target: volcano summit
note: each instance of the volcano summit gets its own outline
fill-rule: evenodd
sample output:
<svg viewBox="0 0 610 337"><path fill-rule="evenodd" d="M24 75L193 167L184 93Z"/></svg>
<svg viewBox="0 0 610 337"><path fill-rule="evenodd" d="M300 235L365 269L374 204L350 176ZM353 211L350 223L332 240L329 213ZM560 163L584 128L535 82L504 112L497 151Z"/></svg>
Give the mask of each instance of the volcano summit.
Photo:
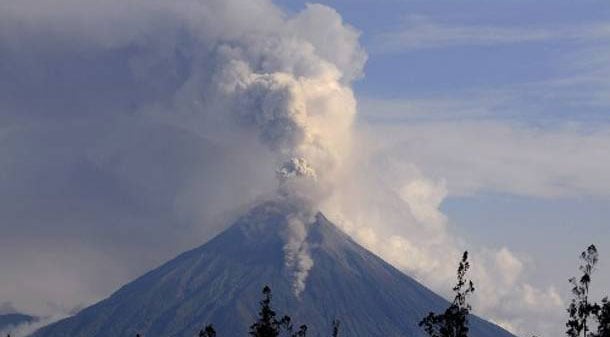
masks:
<svg viewBox="0 0 610 337"><path fill-rule="evenodd" d="M286 214L293 214L292 206L282 203L269 202L256 207L225 231L204 245L183 254L121 288L111 296L73 316L39 330L33 337L72 337L135 336L137 332L149 337L166 336L192 337L205 323L213 323L220 336L244 336L255 318L260 290L266 283L274 290L274 306L282 313L289 313L296 322L308 324L312 336L328 336L333 319L341 319L341 334L345 336L424 336L416 323L430 311L439 311L448 305L445 300L360 246L319 213L307 225L307 249L312 261L306 280L306 285L298 295L294 291L295 273L286 260L286 231L291 218ZM482 319L472 316L470 322L472 337L512 337L510 333Z"/></svg>

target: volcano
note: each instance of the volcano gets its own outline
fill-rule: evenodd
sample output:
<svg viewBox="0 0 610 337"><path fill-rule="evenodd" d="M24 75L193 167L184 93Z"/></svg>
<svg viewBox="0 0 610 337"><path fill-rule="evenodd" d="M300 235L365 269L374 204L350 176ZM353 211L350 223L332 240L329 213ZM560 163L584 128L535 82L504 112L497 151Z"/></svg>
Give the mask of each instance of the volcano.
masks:
<svg viewBox="0 0 610 337"><path fill-rule="evenodd" d="M285 240L282 235L294 207L280 202L270 202L255 207L226 230L202 246L182 254L158 268L124 286L106 299L81 311L76 315L41 329L32 336L39 337L97 337L134 336L138 333L148 337L174 336L179 337L195 336L204 324L212 323L220 336L246 336L250 325L255 319L263 285L269 285L273 292L273 305L279 314L289 314L296 324L308 324L310 336L329 336L334 318L341 321L340 335L354 337L384 336L388 337L425 336L417 323L430 311L438 312L449 306L447 301L356 243L319 212L306 226L309 253L314 262L307 276L305 289L297 296L294 291L291 271L287 267L284 256ZM470 319L471 337L515 337L501 328L473 315Z"/></svg>

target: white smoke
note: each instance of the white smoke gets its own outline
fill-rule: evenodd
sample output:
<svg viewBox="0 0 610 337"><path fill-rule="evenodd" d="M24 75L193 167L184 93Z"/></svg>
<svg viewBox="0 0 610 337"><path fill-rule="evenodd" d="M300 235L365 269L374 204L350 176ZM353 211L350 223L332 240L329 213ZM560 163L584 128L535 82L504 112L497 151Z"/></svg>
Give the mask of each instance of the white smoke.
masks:
<svg viewBox="0 0 610 337"><path fill-rule="evenodd" d="M218 84L218 94L223 100L240 127L253 133L275 155L279 195L299 204L302 212L316 212L319 204L332 193L334 185L341 173L343 163L350 150L351 130L356 111L355 99L350 86L354 70L362 69L364 56L360 55L350 63L339 65L321 55L315 42L294 35L284 36L275 33L268 36L250 36L244 40L225 44L218 48L218 57L221 61L219 74L214 77ZM298 298L304 290L306 278L313 263L306 240L307 235L304 221L299 214L291 214L285 234L286 243L284 248L286 265L293 277L293 291ZM341 24L335 12L323 6L311 5L293 19L286 22L289 31L300 32L302 20L311 19L311 13L315 12L340 24L337 28L347 36L356 36L356 32ZM358 55L359 47L355 42L349 55ZM345 72L340 66L349 66L349 72Z"/></svg>
<svg viewBox="0 0 610 337"><path fill-rule="evenodd" d="M302 158L294 158L282 164L282 166L277 172L282 182L283 181L296 177L309 177L316 180L316 174L315 170L310 167L306 161Z"/></svg>
<svg viewBox="0 0 610 337"><path fill-rule="evenodd" d="M285 264L290 272L293 279L292 289L296 297L300 297L306 286L306 281L309 271L313 267L314 262L310 255L309 246L307 242L307 231L305 223L299 217L291 216L288 220L288 224L283 232L286 242L284 246L285 258Z"/></svg>
<svg viewBox="0 0 610 337"><path fill-rule="evenodd" d="M267 45L263 55L252 55L253 51L236 47L222 49L222 56L228 59L219 79L220 93L224 95L236 120L244 129L253 131L261 142L267 146L276 156L281 193L314 203L324 198L329 192L345 157L348 153L352 123L355 115L355 100L348 82L344 83L344 76L336 66L319 57L309 42L273 38L269 41L257 41L256 45L260 44ZM263 69L256 70L252 60L266 59ZM287 72L286 66L293 72ZM279 56L289 55L284 59Z"/></svg>
<svg viewBox="0 0 610 337"><path fill-rule="evenodd" d="M21 263L1 257L21 254L0 254L0 266L13 266L14 274L3 274L0 296L14 301L20 310L45 315L54 310L32 304L46 301L76 306L104 297L123 280L127 280L213 235L237 207L277 195L301 205L305 213L317 209L317 204L329 196L350 149L351 131L357 107L350 83L361 75L366 56L358 42L359 32L343 22L337 11L322 5L308 5L300 12L289 16L267 0L187 0L178 2L161 0L58 1L44 2L26 0L0 2L0 120L20 131L7 134L9 146L0 163L1 177L7 201L14 194L27 195L32 181L44 181L31 187L41 199L17 208L5 203L7 218L26 222L24 233L44 232L39 223L48 223L63 240L82 234L87 240L75 240L79 245L93 247L87 262L111 260L126 264L106 273L107 281L99 280L93 271L76 275L61 273L86 288L73 297L57 295L52 288L64 288L60 282L43 284L44 277L27 276L29 259ZM301 293L311 263L304 233L287 223L286 258L288 269L295 271L295 292ZM126 253L142 245L133 242L146 237L163 246L151 256ZM84 258L83 249L76 252L64 249L77 243L54 244L44 241L68 270L66 255L77 254ZM87 237L103 226L106 233L118 233L122 239ZM83 209L87 215L67 219L55 214L74 214L73 209ZM39 236L30 239L30 246L40 247ZM82 171L84 165L91 177L69 174ZM9 294L5 282L20 289ZM31 161L20 160L21 153L30 153ZM140 233L128 242L126 233ZM61 204L47 206L46 199ZM33 281L19 284L20 277ZM81 196L100 193L91 199ZM299 214L290 215L306 222ZM110 252L104 245L117 247ZM128 262L119 255L135 259ZM54 221L39 221L46 216ZM10 172L20 172L15 179Z"/></svg>

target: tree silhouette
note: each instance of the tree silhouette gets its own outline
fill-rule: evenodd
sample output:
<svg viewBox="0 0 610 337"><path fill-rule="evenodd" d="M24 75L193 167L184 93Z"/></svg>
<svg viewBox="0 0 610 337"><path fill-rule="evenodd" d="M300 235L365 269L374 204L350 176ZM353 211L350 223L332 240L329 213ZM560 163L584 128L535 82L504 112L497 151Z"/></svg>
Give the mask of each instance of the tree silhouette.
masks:
<svg viewBox="0 0 610 337"><path fill-rule="evenodd" d="M566 332L568 336L573 337L583 336L584 337L589 337L588 319L600 309L598 305L589 301L589 288L591 281L591 276L595 269L595 266L598 261L598 252L595 245L590 245L586 250L582 252L580 258L583 264L579 268L583 275L578 279L574 277L569 279L570 284L573 286L572 291L573 297L567 309L570 318L566 324L567 329Z"/></svg>
<svg viewBox="0 0 610 337"><path fill-rule="evenodd" d="M457 282L453 289L455 297L451 305L441 314L437 314L430 312L419 324L430 337L467 337L469 329L468 326L468 318L471 308L467 301L467 297L475 291L474 285L472 281L467 279L466 275L470 267L468 260L468 252L465 251L459 264L457 272Z"/></svg>
<svg viewBox="0 0 610 337"><path fill-rule="evenodd" d="M204 329L200 331L198 336L201 337L216 337L216 332L212 325L210 324L211 325L206 325Z"/></svg>
<svg viewBox="0 0 610 337"><path fill-rule="evenodd" d="M271 290L267 285L263 289L263 298L260 302L260 308L258 320L250 326L250 330L249 334L254 337L278 337L283 328L292 336L305 337L307 328L305 325L301 326L298 332L292 335L292 326L290 316L283 316L279 321L276 317L277 315L271 306L271 301L272 297Z"/></svg>
<svg viewBox="0 0 610 337"><path fill-rule="evenodd" d="M305 325L301 325L299 329L296 333L292 334L293 337L306 337L307 331L307 326Z"/></svg>
<svg viewBox="0 0 610 337"><path fill-rule="evenodd" d="M339 334L340 322L338 319L334 319L332 323L333 328L332 331L332 337L338 337Z"/></svg>
<svg viewBox="0 0 610 337"><path fill-rule="evenodd" d="M280 328L279 322L276 318L276 313L272 310L271 305L271 290L267 285L263 289L263 299L260 303L259 319L255 323L251 325L250 330L250 335L254 337L275 337L279 336Z"/></svg>

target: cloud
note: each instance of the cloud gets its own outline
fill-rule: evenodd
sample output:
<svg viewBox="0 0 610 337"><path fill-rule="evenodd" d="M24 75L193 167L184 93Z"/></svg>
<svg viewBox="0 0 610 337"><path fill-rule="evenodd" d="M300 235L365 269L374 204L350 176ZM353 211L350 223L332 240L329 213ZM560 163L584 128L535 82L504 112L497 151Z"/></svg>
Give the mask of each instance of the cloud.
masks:
<svg viewBox="0 0 610 337"><path fill-rule="evenodd" d="M337 213L343 228L360 242L392 263L450 298L449 285L453 282L455 261L447 261L446 256L458 257L461 250L469 249L473 263L473 279L478 286L473 305L477 312L520 335L535 333L546 335L562 334L564 300L553 283L533 285L530 278L534 266L527 255L518 254L507 247L489 247L473 246L455 233L459 230L439 209L445 198L495 193L545 199L566 198L608 200L610 158L609 154L610 130L604 123L592 125L587 118L573 121L556 118L529 120L509 111L519 111L518 90L506 95L498 89L499 95L471 94L447 98L386 101L382 99L366 100L360 122L361 137L368 144L357 166L368 173L352 177L360 180L328 207ZM367 196L356 197L359 193Z"/></svg>
<svg viewBox="0 0 610 337"><path fill-rule="evenodd" d="M4 216L0 246L0 298L11 301L17 310L43 316L60 315L108 295L120 285L182 251L202 243L226 226L241 207L278 193L278 171L290 171L282 178L281 193L314 200L328 192L322 190L342 168L341 159L349 144L356 103L349 84L361 75L366 55L358 43L358 31L344 23L336 11L322 5L310 5L298 14L288 16L268 1L107 1L103 2L64 0L45 3L25 0L0 3L0 143L0 210ZM302 181L313 175L317 184ZM299 259L299 269L308 265Z"/></svg>
<svg viewBox="0 0 610 337"><path fill-rule="evenodd" d="M469 250L472 267L471 277L477 289L471 303L475 313L498 323L520 336L533 333L550 334L561 332L563 300L553 286L536 287L529 282L527 272L533 267L526 258L519 256L506 247L473 246L457 234L457 230L447 217L441 212L440 207L448 192L446 185L442 180L433 180L425 176L413 165L388 160L389 169L380 170L379 157L374 156L364 160L372 166L371 170L352 177L352 187L345 191L339 191L322 209L357 241L386 260L449 299L453 297L451 286L455 281L455 271L461 251ZM379 176L379 172L386 176Z"/></svg>
<svg viewBox="0 0 610 337"><path fill-rule="evenodd" d="M0 303L0 315L8 314L17 312L16 311L16 310L12 304L11 302L4 302Z"/></svg>
<svg viewBox="0 0 610 337"><path fill-rule="evenodd" d="M552 280L534 284L530 276L534 267L529 257L508 247L489 247L473 246L460 235L451 220L441 212L440 206L446 198L493 193L524 196L532 199L607 200L610 183L608 179L610 132L607 115L608 103L606 49L595 46L610 39L607 24L554 27L509 27L443 24L426 18L411 17L403 30L375 36L371 54L398 53L435 48L557 42L568 43L567 52L548 62L555 74L544 79L492 87L458 89L443 95L436 93L393 99L371 97L358 100L361 114L358 122L366 143L363 153L356 161L358 169L369 173L353 176L349 190L329 204L327 212L334 212L342 227L360 242L392 263L448 297L459 253L467 248L473 261L472 276L477 287L474 303L475 311L520 335L558 335L563 333L564 301Z"/></svg>
<svg viewBox="0 0 610 337"><path fill-rule="evenodd" d="M548 63L555 72L550 78L489 88L466 88L445 95L433 94L397 99L371 98L360 99L360 125L376 143L369 146L370 172L401 172L391 175L387 182L372 183L394 188L410 210L409 216L392 214L391 208L400 207L400 203L377 204L370 200L368 208L379 208L375 214L362 214L345 222L346 230L368 247L443 293L452 281L452 262L443 261L437 256L458 256L460 249L469 249L473 260L473 278L478 286L474 307L476 311L519 335L558 335L563 333L564 286L561 292L548 277L534 286L531 275L534 267L529 257L505 247L472 247L455 233L457 229L438 208L444 198L493 194L522 196L536 200L566 200L567 205L573 200L598 200L602 203L609 198L610 181L607 173L610 169L610 130L608 123L607 53L605 48L595 46L594 33L582 39L583 45L569 50Z"/></svg>
<svg viewBox="0 0 610 337"><path fill-rule="evenodd" d="M375 54L382 54L403 52L426 49L465 46L488 46L508 44L540 42L561 40L578 42L587 41L606 40L610 39L610 25L602 23L575 26L541 27L534 26L526 27L512 27L450 24L437 22L426 16L411 15L406 17L405 21L400 30L383 33L375 36L371 52Z"/></svg>
<svg viewBox="0 0 610 337"><path fill-rule="evenodd" d="M368 123L404 123L409 122L416 123L424 121L452 121L474 119L480 120L492 118L496 120L504 107L514 100L514 96L505 91L497 90L491 90L483 91L472 90L463 91L458 94L444 97L439 95L432 97L427 96L421 97L387 99L389 98L359 97L359 108L360 118Z"/></svg>
<svg viewBox="0 0 610 337"><path fill-rule="evenodd" d="M546 198L557 197L609 197L610 181L606 173L610 167L610 147L610 129L602 125L593 129L570 125L554 128L527 127L517 123L497 121L464 121L460 122L442 121L395 125L377 125L374 132L382 137L385 144L384 155L388 157L405 158L432 177L445 179L450 195L469 195L479 192L495 192Z"/></svg>
<svg viewBox="0 0 610 337"><path fill-rule="evenodd" d="M4 329L0 330L0 334L3 335L15 337L23 337L27 336L31 334L40 328L67 317L66 315L60 315L51 316L43 318L39 318L31 322L19 324L15 326L10 326Z"/></svg>
<svg viewBox="0 0 610 337"><path fill-rule="evenodd" d="M572 102L569 106L582 109L596 110L600 116L607 116L606 112L610 104L610 85L607 80L610 75L610 62L608 62L610 50L605 42L600 44L593 44L572 50L563 54L556 63L556 69L563 75L558 78L542 83L535 88L537 92L543 92L544 88L561 93L553 99L561 99L563 96L563 102L567 101L566 97Z"/></svg>

